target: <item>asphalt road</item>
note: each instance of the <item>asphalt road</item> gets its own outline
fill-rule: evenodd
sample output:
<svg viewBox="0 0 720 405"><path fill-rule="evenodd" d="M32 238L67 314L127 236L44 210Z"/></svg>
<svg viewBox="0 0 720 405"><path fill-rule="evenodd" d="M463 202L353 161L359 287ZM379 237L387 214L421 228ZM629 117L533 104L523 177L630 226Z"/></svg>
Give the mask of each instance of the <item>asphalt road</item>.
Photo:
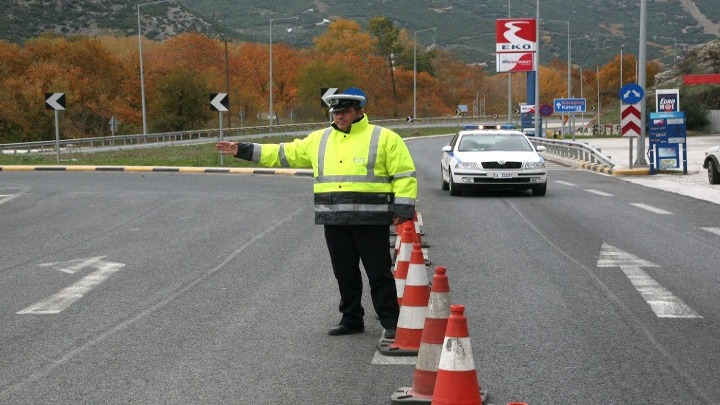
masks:
<svg viewBox="0 0 720 405"><path fill-rule="evenodd" d="M414 362L378 362L375 345L382 332L366 296L366 333L338 338L325 333L338 320L337 295L321 230L312 220L312 180L306 177L155 173L1 172L0 181L0 323L0 404L229 404L386 404L395 389L412 383ZM720 360L717 292L720 227L716 203L627 182L619 178L552 164L547 197L534 197L528 192L473 193L455 198L440 190L439 150L449 137L410 141L421 187L418 203L433 265L447 265L453 303L465 304L479 384L490 393L490 405L521 400L531 404L661 403L668 404L714 404L720 402L720 382L715 369Z"/></svg>

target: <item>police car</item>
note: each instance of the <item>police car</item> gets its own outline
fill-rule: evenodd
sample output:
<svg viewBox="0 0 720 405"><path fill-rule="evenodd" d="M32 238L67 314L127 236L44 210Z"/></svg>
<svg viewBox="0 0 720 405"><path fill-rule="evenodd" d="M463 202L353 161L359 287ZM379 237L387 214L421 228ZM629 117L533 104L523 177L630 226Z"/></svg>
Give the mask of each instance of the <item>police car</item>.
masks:
<svg viewBox="0 0 720 405"><path fill-rule="evenodd" d="M534 196L545 196L547 188L547 178L544 158L537 153L545 151L545 147L539 145L536 149L522 132L502 126L476 126L467 126L453 137L449 145L442 148L441 171L441 187L452 195L459 195L463 190L496 189L532 190Z"/></svg>

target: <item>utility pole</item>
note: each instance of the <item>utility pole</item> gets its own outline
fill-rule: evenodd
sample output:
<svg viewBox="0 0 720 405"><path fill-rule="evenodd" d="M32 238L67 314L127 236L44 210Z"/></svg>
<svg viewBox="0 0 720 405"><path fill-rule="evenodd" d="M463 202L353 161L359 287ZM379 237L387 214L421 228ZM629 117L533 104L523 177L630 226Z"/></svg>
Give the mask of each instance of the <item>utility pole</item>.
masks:
<svg viewBox="0 0 720 405"><path fill-rule="evenodd" d="M646 36L647 14L647 0L641 0L640 17L639 53L639 63L638 67L639 75L638 77L639 85L643 90L646 90ZM636 166L648 166L645 156L646 120L646 112L647 108L646 97L643 97L640 103L641 115L640 137L638 137Z"/></svg>

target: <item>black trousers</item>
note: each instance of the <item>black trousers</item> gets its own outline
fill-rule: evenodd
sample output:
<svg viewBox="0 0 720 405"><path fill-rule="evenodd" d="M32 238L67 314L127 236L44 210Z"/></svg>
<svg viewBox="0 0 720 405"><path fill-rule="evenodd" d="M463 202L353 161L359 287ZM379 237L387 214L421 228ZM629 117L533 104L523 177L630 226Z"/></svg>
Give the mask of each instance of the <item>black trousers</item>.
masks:
<svg viewBox="0 0 720 405"><path fill-rule="evenodd" d="M389 247L389 225L325 225L325 236L335 277L338 283L340 298L339 310L342 314L341 324L348 326L363 326L364 310L361 303L363 287L363 281L359 265L361 261L368 277L372 302L381 324L386 329L396 329L399 311L395 281L391 269L392 264Z"/></svg>

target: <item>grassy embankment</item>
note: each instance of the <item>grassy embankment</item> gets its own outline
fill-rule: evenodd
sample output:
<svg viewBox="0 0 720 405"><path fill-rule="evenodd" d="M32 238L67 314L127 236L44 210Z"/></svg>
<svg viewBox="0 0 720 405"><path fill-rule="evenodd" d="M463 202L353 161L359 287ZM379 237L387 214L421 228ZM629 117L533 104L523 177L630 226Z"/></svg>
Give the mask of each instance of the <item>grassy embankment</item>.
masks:
<svg viewBox="0 0 720 405"><path fill-rule="evenodd" d="M60 155L60 165L120 166L152 166L175 167L221 167L219 153L215 150L214 142L200 144L168 146L161 146L133 149L120 149L112 151L85 153L81 151L62 151ZM58 164L55 152L47 154L10 154L0 155L0 165L31 165L48 166ZM396 129L397 133L404 137L422 136L454 133L459 128L451 127L440 128ZM252 163L240 160L226 155L222 167L239 167L256 166ZM252 140L252 142L266 143L290 142L297 136L277 136Z"/></svg>

